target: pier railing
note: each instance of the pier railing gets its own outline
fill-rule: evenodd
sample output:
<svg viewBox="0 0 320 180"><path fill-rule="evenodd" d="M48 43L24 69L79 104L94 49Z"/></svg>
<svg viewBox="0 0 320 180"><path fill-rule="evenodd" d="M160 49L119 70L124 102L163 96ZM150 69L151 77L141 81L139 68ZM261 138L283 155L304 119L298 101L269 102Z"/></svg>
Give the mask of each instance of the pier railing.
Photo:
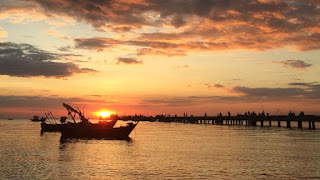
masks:
<svg viewBox="0 0 320 180"><path fill-rule="evenodd" d="M171 122L181 123L202 124L226 125L233 125L256 126L258 125L263 126L267 126L271 127L276 125L273 124L278 124L275 126L281 127L282 122L286 123L286 128L291 128L291 123L297 123L298 128L301 129L304 127L301 125L308 123L308 129L312 130L316 130L315 122L320 122L320 116L312 115L302 115L296 116L288 115L290 116L282 115L269 116L263 115L248 115L226 116L191 116L187 117L187 116L182 117L174 116L165 116L156 116L155 117L149 116L122 116L121 119L126 120L142 121L146 121L155 122L153 121L170 123Z"/></svg>

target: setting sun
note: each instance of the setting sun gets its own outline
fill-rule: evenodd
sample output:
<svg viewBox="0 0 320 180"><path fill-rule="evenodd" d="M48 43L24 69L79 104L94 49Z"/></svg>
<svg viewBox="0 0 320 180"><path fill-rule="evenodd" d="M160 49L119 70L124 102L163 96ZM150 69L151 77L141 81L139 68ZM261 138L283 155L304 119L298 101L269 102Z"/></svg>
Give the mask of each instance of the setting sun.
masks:
<svg viewBox="0 0 320 180"><path fill-rule="evenodd" d="M101 112L99 113L102 118L105 118L110 116L112 114L109 112Z"/></svg>

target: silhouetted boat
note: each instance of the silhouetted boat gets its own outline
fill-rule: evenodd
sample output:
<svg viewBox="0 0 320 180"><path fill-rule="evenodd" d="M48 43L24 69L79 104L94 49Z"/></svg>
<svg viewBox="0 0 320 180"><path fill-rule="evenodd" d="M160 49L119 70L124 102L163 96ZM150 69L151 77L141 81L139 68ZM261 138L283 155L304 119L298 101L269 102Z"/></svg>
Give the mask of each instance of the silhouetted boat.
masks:
<svg viewBox="0 0 320 180"><path fill-rule="evenodd" d="M42 122L46 120L47 119L43 117L39 118L39 116L33 116L33 118L29 120L31 120L33 122Z"/></svg>
<svg viewBox="0 0 320 180"><path fill-rule="evenodd" d="M6 120L13 120L13 118L9 118Z"/></svg>
<svg viewBox="0 0 320 180"><path fill-rule="evenodd" d="M129 123L128 122L126 126L114 127L104 127L97 124L94 124L90 123L86 124L82 123L81 125L80 123L76 125L77 126L71 125L63 126L62 129L61 134L61 138L89 138L110 139L124 139L128 138L133 129L135 128L138 123L134 124L133 123Z"/></svg>
<svg viewBox="0 0 320 180"><path fill-rule="evenodd" d="M78 126L76 125L81 124L81 122L77 123L66 122L62 123L50 123L42 122L41 125L41 131L44 132L61 132L62 128L65 126ZM105 127L113 127L116 123L118 121L99 121L99 123L97 125Z"/></svg>
<svg viewBox="0 0 320 180"><path fill-rule="evenodd" d="M64 103L63 102L63 106L67 109L69 117L74 121L72 122L67 122L67 117L64 116L60 118L60 122L58 124L54 119L49 122L47 121L42 121L41 126L41 131L44 132L61 132L63 127L74 127L72 126L78 127L79 125L86 124L92 124L88 119L84 117L84 113L79 110L76 110L69 105ZM99 123L93 125L98 127L111 128L116 124L117 120L118 119L113 119L115 120L103 121L99 121ZM76 122L75 118L75 114L78 114L80 118L80 122ZM54 116L49 114L47 115L50 115L52 117Z"/></svg>
<svg viewBox="0 0 320 180"><path fill-rule="evenodd" d="M45 122L41 123L41 132L60 132L63 126L68 125L66 124L52 124L44 123Z"/></svg>
<svg viewBox="0 0 320 180"><path fill-rule="evenodd" d="M115 123L117 122L117 118L112 119L114 120L108 121L100 121L96 124L92 123L86 118L84 116L82 112L76 110L70 106L64 103L63 102L63 106L68 110L69 114L74 113L78 114L80 118L81 122L77 123L67 124L61 127L61 138L93 138L114 139L126 139L138 123L134 124L135 123L127 123L127 125L126 126L114 127Z"/></svg>

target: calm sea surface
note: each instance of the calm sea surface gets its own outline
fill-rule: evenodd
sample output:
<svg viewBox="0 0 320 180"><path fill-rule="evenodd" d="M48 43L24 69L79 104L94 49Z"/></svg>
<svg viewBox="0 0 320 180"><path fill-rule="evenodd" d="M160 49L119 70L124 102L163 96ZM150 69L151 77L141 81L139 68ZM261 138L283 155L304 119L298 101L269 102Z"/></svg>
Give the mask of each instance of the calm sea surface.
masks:
<svg viewBox="0 0 320 180"><path fill-rule="evenodd" d="M313 131L272 127L219 126L213 125L140 122L130 136L131 141L109 140L72 140L60 143L60 133L48 133L40 134L40 124L24 120L0 120L0 179L129 179L320 179L320 130Z"/></svg>

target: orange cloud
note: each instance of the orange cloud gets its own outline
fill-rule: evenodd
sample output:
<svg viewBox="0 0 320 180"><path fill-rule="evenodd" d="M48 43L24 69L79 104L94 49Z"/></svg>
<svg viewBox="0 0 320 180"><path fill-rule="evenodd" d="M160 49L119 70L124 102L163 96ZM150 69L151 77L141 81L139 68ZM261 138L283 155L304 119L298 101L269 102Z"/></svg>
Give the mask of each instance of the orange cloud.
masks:
<svg viewBox="0 0 320 180"><path fill-rule="evenodd" d="M118 65L123 64L129 65L130 64L143 64L143 61L139 61L135 58L118 58L118 60L116 64Z"/></svg>
<svg viewBox="0 0 320 180"><path fill-rule="evenodd" d="M15 12L39 15L40 19L46 18L51 19L55 17L66 17L90 24L99 30L110 28L117 33L131 32L134 28L135 38L125 41L103 38L76 38L76 47L101 50L119 45L139 46L144 48L137 50L139 55L185 55L189 52L196 51L211 51L241 49L247 49L261 51L273 49L293 47L300 51L306 51L320 49L320 13L317 1L301 0L282 1L278 0L255 0L249 1L245 0L229 1L209 1L197 0L187 1L183 0L167 1L145 0L134 1L132 0L86 1L50 0L32 0L23 2L23 4L5 2L0 9L0 17L11 12ZM149 33L141 33L146 26L150 29ZM52 35L62 38L58 33L48 32ZM170 31L162 31L161 27L170 28ZM165 53L169 48L171 53ZM35 20L37 16L31 15Z"/></svg>
<svg viewBox="0 0 320 180"><path fill-rule="evenodd" d="M186 56L186 52L182 50L170 50L172 49L164 50L158 50L151 48L140 48L135 51L137 51L137 55L139 56L148 55L153 55L160 56L162 55L171 57L172 56Z"/></svg>
<svg viewBox="0 0 320 180"><path fill-rule="evenodd" d="M313 65L308 63L307 63L301 60L286 60L284 61L273 61L273 63L275 63L283 65L285 67L289 66L293 68L302 69L308 68L309 67Z"/></svg>

